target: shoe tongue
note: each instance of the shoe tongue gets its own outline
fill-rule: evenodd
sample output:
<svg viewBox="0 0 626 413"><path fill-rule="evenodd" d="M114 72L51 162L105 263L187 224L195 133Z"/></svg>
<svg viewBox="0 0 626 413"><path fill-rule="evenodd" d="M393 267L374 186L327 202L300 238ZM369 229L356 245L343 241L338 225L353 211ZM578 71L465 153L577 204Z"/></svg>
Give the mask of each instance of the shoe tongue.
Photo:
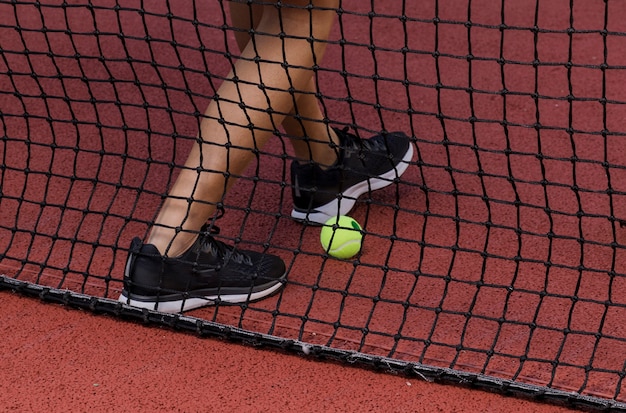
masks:
<svg viewBox="0 0 626 413"><path fill-rule="evenodd" d="M340 148L343 149L362 150L368 148L368 140L364 140L355 134L349 132L347 127L342 130L335 129L337 134L340 139Z"/></svg>
<svg viewBox="0 0 626 413"><path fill-rule="evenodd" d="M199 232L200 232L201 237L202 235L211 234L219 234L221 229L217 226L209 223L205 223L201 228Z"/></svg>
<svg viewBox="0 0 626 413"><path fill-rule="evenodd" d="M361 147L360 145L361 141L359 137L355 135L348 132L348 126L342 129L334 128L335 132L339 139L338 151L337 152L338 154L336 162L330 166L331 168L342 164L345 157L346 151L352 151L357 150Z"/></svg>
<svg viewBox="0 0 626 413"><path fill-rule="evenodd" d="M347 141L351 142L357 139L360 139L355 135L353 134L348 132L348 127L342 128L344 129L333 128L340 142L340 145L345 145Z"/></svg>

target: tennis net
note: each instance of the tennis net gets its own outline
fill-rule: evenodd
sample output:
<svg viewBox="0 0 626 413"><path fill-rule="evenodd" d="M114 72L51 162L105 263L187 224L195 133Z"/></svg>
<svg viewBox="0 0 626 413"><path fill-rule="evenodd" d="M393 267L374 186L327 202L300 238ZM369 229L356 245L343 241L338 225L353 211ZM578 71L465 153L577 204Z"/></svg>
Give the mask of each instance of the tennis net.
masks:
<svg viewBox="0 0 626 413"><path fill-rule="evenodd" d="M256 158L224 200L219 239L246 249L269 250L287 262L288 278L284 291L263 301L232 306L216 305L191 312L210 331L238 336L303 349L350 360L373 358L382 365L427 375L594 408L623 407L626 345L626 139L626 8L607 0L451 0L366 2L342 0L329 39L309 40L327 45L325 58L315 64L316 93L326 121L364 136L398 129L410 136L415 155L407 172L389 187L362 197L351 214L363 226L363 249L355 259L337 260L325 254L319 243L319 228L291 220L291 182L288 170L294 156L283 129L256 153ZM131 238L145 237L197 137L203 113L239 55L227 1L0 1L0 268L1 286L117 312L133 311L117 303ZM188 319L159 318L185 324Z"/></svg>

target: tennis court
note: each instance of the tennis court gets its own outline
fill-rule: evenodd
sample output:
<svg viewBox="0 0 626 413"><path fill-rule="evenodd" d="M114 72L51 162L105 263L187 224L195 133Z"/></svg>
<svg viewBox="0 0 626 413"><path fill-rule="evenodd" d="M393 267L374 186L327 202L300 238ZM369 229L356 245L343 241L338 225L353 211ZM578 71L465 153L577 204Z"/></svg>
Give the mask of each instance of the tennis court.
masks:
<svg viewBox="0 0 626 413"><path fill-rule="evenodd" d="M347 375L355 374L351 364L447 383L472 383L475 388L594 409L624 409L626 299L626 142L624 85L626 80L626 9L618 2L595 0L454 0L361 2L344 0L324 58L316 72L325 115L340 127L348 126L363 136L397 129L410 135L415 154L408 171L395 184L362 198L351 214L364 228L363 250L354 260L339 260L326 255L319 243L319 229L290 219L291 197L289 166L293 155L283 136L272 139L225 199L220 238L246 249L267 250L283 258L289 271L285 290L265 300L238 306L215 305L177 316L130 308L117 302L131 238L145 237L196 136L199 116L228 72L237 49L224 2L58 2L0 1L0 287L108 315L100 318L77 311L87 322L126 325L126 318L192 334L166 332L165 344L183 341L195 349L218 344L195 336L222 338L280 350L262 354L280 364L284 351L343 362ZM39 302L23 299L24 309L41 307ZM56 327L56 339L66 342L62 327ZM441 392L462 391L446 385Z"/></svg>
<svg viewBox="0 0 626 413"><path fill-rule="evenodd" d="M322 410L347 412L380 411L451 412L469 411L492 412L510 411L546 413L569 412L567 408L485 392L472 387L449 386L382 372L265 349L214 339L203 339L169 329L148 327L110 317L77 310L0 290L3 315L0 331L7 338L3 345L10 350L0 356L3 380L0 404L8 411L51 412L82 412L88 408L91 412L145 411L155 412L244 411L248 412L285 411L313 412Z"/></svg>

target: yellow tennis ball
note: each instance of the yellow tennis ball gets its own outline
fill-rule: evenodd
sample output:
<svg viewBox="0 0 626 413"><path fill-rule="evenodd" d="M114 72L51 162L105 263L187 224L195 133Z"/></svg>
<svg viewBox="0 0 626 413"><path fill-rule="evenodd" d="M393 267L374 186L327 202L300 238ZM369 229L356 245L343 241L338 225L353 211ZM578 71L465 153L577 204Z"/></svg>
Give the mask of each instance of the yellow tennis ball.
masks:
<svg viewBox="0 0 626 413"><path fill-rule="evenodd" d="M320 234L320 241L325 251L332 256L341 259L347 259L353 257L360 251L362 243L362 229L358 222L352 218L347 216L331 217L324 225Z"/></svg>

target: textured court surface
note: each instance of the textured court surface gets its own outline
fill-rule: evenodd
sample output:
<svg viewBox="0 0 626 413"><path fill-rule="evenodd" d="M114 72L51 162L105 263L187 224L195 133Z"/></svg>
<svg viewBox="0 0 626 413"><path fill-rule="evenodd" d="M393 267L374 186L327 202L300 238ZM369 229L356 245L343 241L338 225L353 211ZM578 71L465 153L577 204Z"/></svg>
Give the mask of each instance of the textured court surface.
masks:
<svg viewBox="0 0 626 413"><path fill-rule="evenodd" d="M429 383L419 380L300 357L289 354L259 349L214 339L200 340L194 336L160 328L148 328L114 318L69 309L2 291L0 295L3 317L0 329L6 350L0 357L0 367L2 371L2 389L0 403L7 411L52 412L118 412L183 412L238 411L255 412L282 411L317 412L322 411L361 412L365 411L412 412L488 412L565 413L568 409L484 392L475 389Z"/></svg>

